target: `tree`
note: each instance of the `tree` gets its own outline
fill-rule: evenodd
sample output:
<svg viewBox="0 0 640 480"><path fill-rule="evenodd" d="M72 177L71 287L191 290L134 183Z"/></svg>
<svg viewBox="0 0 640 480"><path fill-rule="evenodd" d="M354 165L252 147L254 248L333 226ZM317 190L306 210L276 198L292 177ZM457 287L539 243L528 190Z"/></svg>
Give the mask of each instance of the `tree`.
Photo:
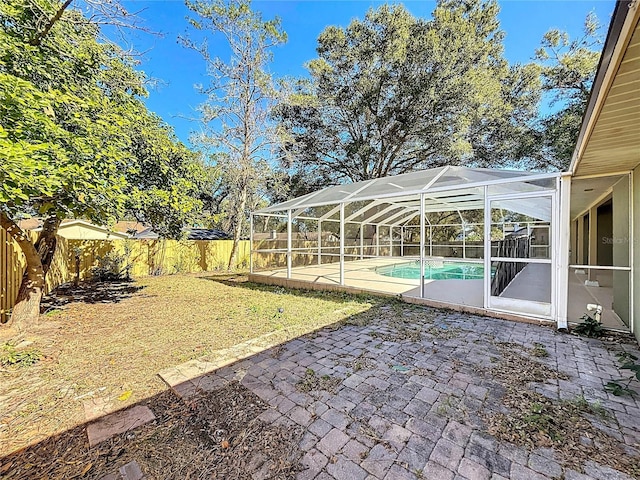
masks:
<svg viewBox="0 0 640 480"><path fill-rule="evenodd" d="M287 102L278 108L277 115L285 134L284 141L298 180L320 178L323 182L358 181L449 164L494 165L507 163L516 147L515 136L534 116L539 90L537 70L533 65L510 67L503 57L502 37L497 17L498 7L495 2L443 0L436 5L431 22L414 18L404 7L384 5L368 12L363 20L353 20L347 28L329 27L318 38L318 57L307 64L312 79L294 82Z"/></svg>
<svg viewBox="0 0 640 480"><path fill-rule="evenodd" d="M221 193L222 212L233 233L233 246L228 265L229 271L235 266L238 244L243 232L248 211L260 201L266 184L265 179L271 176L270 160L275 142L274 128L269 119L270 108L275 96L272 80L266 69L272 58L272 48L285 42L287 36L281 29L279 19L264 21L259 13L251 10L250 0L210 1L199 0L192 2L187 0L187 7L197 15L188 21L196 30L209 32L224 39L229 49L229 59L225 61L211 55L207 43L198 44L188 39L182 39L185 45L201 53L206 63L211 80L210 85L200 90L207 95L207 100L200 109L205 130L196 139L202 148L210 152L220 173L225 188Z"/></svg>
<svg viewBox="0 0 640 480"><path fill-rule="evenodd" d="M600 56L600 45L602 41L599 31L600 26L595 14L590 13L585 20L582 38L571 40L567 33L556 29L549 30L543 37L540 48L536 52L536 57L541 69L543 91L550 95L551 107L558 104L560 109L543 117L532 133L530 139L531 157L534 168L565 171L569 166L591 90Z"/></svg>
<svg viewBox="0 0 640 480"><path fill-rule="evenodd" d="M167 234L175 234L198 206L198 193L207 180L206 172L190 152L178 142L161 120L148 112L139 98L145 94L142 74L136 71L130 59L114 44L99 41L99 28L76 10L68 8L68 3L9 0L0 5L0 156L0 224L19 245L25 256L27 265L10 322L20 329L26 329L37 320L44 281L56 247L56 231L65 217L82 217L101 224L107 224L128 212L153 221L155 227ZM23 215L38 215L44 217L43 229L35 241L17 225Z"/></svg>

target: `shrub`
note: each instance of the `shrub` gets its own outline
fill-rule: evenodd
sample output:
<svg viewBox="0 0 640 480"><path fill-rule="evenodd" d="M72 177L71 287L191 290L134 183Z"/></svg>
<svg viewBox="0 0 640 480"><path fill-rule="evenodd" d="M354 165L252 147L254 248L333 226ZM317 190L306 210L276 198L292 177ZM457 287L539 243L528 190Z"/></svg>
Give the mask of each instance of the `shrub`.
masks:
<svg viewBox="0 0 640 480"><path fill-rule="evenodd" d="M30 348L22 349L18 350L14 344L10 342L7 342L0 347L0 365L5 366L21 366L25 367L30 366L38 362L42 356L38 350Z"/></svg>
<svg viewBox="0 0 640 480"><path fill-rule="evenodd" d="M92 268L92 276L95 280L104 281L112 281L131 280L130 273L131 266L128 261L128 255L124 254L119 254L113 250L106 253L105 255L97 257L97 265Z"/></svg>
<svg viewBox="0 0 640 480"><path fill-rule="evenodd" d="M588 337L595 338L599 337L603 335L603 329L602 324L588 314L584 314L580 319L584 322L574 327L574 332L579 335Z"/></svg>

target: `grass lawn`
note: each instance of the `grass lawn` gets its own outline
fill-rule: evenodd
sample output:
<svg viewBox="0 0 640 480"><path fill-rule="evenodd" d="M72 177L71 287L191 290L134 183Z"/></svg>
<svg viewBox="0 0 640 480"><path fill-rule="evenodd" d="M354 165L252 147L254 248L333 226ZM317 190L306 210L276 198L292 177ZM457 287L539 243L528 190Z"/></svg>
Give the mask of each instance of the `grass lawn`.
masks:
<svg viewBox="0 0 640 480"><path fill-rule="evenodd" d="M265 334L275 332L274 340L284 341L368 311L372 313L382 304L393 303L393 300L324 292L295 291L248 283L246 277L202 274L147 277L130 284L83 285L79 290L61 290L45 304L47 312L41 316L41 324L27 339L32 342L27 348L39 351L44 357L34 365L26 367L0 367L0 456L84 422L83 402L95 397L105 398L123 407L157 394L168 388L156 375L161 370Z"/></svg>

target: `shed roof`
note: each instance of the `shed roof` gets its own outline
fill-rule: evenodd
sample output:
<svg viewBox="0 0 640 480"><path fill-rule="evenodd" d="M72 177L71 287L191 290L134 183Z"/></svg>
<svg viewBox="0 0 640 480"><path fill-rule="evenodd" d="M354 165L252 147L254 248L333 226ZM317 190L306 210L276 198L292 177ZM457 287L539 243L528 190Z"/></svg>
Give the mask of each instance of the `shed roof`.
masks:
<svg viewBox="0 0 640 480"><path fill-rule="evenodd" d="M70 240L120 240L130 238L130 235L112 230L108 227L96 225L84 220L76 219L64 219L61 223L57 231L57 235ZM41 230L42 226L32 230L37 232Z"/></svg>
<svg viewBox="0 0 640 480"><path fill-rule="evenodd" d="M190 240L225 240L233 238L231 235L221 230L215 229L196 228L187 229L188 234L187 239Z"/></svg>

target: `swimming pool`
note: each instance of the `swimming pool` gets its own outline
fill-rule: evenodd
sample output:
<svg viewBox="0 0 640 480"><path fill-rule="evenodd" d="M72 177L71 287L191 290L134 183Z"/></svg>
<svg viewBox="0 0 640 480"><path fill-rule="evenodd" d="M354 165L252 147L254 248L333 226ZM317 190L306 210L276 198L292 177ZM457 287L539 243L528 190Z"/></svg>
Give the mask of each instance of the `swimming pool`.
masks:
<svg viewBox="0 0 640 480"><path fill-rule="evenodd" d="M479 280L483 279L484 273L484 264L478 263L445 262L441 265L435 266L425 265L425 279L442 280L450 279ZM420 279L420 261L412 261L414 262L403 263L375 268L376 273L382 275L396 278L413 279Z"/></svg>

